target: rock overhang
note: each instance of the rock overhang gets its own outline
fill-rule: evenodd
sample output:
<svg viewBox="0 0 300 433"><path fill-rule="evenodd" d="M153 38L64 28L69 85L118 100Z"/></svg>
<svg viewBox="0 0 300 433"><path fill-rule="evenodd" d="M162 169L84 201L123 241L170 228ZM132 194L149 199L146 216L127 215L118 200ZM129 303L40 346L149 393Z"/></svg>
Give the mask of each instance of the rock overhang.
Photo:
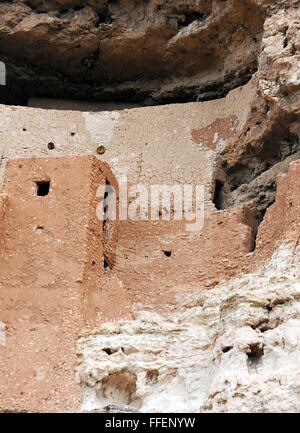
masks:
<svg viewBox="0 0 300 433"><path fill-rule="evenodd" d="M28 97L37 96L107 101L114 100L133 102L139 101L144 104L155 104L213 99L224 96L228 91L247 82L256 69L265 11L259 2L217 1L200 1L195 2L175 1L164 2L153 0L146 4L142 1L136 2L133 8L131 1L111 2L76 2L35 2L1 3L0 12L2 23L0 30L0 47L1 59L7 64L7 85L0 88L1 102L26 104Z"/></svg>

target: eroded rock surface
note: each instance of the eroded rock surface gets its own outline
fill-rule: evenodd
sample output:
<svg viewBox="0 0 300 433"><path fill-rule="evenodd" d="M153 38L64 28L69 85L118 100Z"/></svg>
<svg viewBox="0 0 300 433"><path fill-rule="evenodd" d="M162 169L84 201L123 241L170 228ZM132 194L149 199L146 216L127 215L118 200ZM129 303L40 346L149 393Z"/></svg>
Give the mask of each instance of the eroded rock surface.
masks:
<svg viewBox="0 0 300 433"><path fill-rule="evenodd" d="M65 1L31 1L20 0L0 2L0 54L8 69L8 86L1 90L2 102L25 103L28 96L69 97L76 99L142 101L147 104L211 99L225 95L229 90L246 82L257 68L264 20L268 13L273 13L266 2L257 1L242 2L235 0L196 0L191 2L184 0L153 0L146 2L142 0L94 1L71 0ZM287 5L294 5L290 0Z"/></svg>
<svg viewBox="0 0 300 433"><path fill-rule="evenodd" d="M173 315L161 316L149 311L136 311L136 320L111 323L105 325L93 335L82 338L79 342L79 379L83 386L83 410L100 409L110 403L126 404L136 410L154 412L190 411L195 412L297 412L299 408L299 378L300 313L299 251L283 244L273 255L269 263L255 272L219 285L212 290L202 290L200 295L186 300L185 304Z"/></svg>
<svg viewBox="0 0 300 433"><path fill-rule="evenodd" d="M34 316L22 312L25 293L10 292L3 299L19 303L20 311L3 307L1 318L1 356L7 351L6 376L2 374L1 411L21 410L26 402L26 410L79 411L79 383L83 392L82 411L111 411L290 412L299 411L299 360L300 318L299 298L300 168L299 164L300 148L300 1L257 0L141 1L73 0L23 1L0 1L0 58L7 66L7 86L0 86L0 103L26 105L30 107L0 105L0 182L9 158L39 156L94 155L109 163L116 177L126 176L129 187L138 183L149 190L153 184L204 185L205 221L203 232L189 233L181 222L121 221L115 259L104 268L101 284L94 284L87 310L91 314L78 344L77 397L60 383L66 378L65 371L60 377L52 368L44 374L37 354L49 336L48 314L41 313L45 307L39 286L37 300L33 301ZM0 246L5 257L5 223L8 199L0 194ZM24 356L38 365L33 372L20 366L10 347L17 351L19 340L25 347ZM16 377L8 374L12 371L11 356L15 361L13 367L28 385L16 398ZM66 359L75 352L75 333L69 348L60 354ZM70 387L75 386L73 355L70 371ZM44 380L51 391L40 395L40 385ZM171 101L179 104L132 108L136 106L164 104ZM68 297L70 315L74 314L74 302ZM57 399L56 380L64 399ZM67 345L60 333L62 347Z"/></svg>
<svg viewBox="0 0 300 433"><path fill-rule="evenodd" d="M153 412L183 412L299 412L299 388L300 300L299 195L300 163L295 161L290 167L288 174L281 175L278 182L276 202L267 210L265 219L258 232L257 255L273 250L272 256L261 266L255 265L255 252L245 256L245 263L250 262L250 269L239 277L228 279L209 288L199 286L198 291L193 293L177 287L177 306L159 314L141 302L136 304L135 320L107 323L94 332L80 339L78 347L79 362L78 379L83 387L83 410L92 410L104 407L109 403L126 404L137 410Z"/></svg>

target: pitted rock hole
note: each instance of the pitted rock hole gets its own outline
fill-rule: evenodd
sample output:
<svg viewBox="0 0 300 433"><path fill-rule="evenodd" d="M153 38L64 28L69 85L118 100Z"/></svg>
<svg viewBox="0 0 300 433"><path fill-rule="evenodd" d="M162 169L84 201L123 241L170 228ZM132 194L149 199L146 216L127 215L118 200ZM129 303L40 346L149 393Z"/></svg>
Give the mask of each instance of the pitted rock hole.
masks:
<svg viewBox="0 0 300 433"><path fill-rule="evenodd" d="M118 352L119 348L103 348L102 350L109 355L113 355L111 354Z"/></svg>
<svg viewBox="0 0 300 433"><path fill-rule="evenodd" d="M159 372L157 369L152 369L154 370L148 370L147 372L146 379L147 383L152 385L157 383L158 382Z"/></svg>
<svg viewBox="0 0 300 433"><path fill-rule="evenodd" d="M138 408L139 404L136 398L136 384L137 378L136 374L130 371L123 369L123 370L114 372L109 374L103 379L101 383L101 387L97 394L97 397L102 407L104 407L112 403L117 404L121 404L130 405Z"/></svg>
<svg viewBox="0 0 300 433"><path fill-rule="evenodd" d="M247 362L249 372L255 372L258 366L261 364L263 355L264 355L264 348L262 344L260 343L254 343L256 344L252 344L249 346L249 350L247 354L248 357Z"/></svg>
<svg viewBox="0 0 300 433"><path fill-rule="evenodd" d="M226 353L233 349L233 346L229 346L222 349L223 354L224 353Z"/></svg>

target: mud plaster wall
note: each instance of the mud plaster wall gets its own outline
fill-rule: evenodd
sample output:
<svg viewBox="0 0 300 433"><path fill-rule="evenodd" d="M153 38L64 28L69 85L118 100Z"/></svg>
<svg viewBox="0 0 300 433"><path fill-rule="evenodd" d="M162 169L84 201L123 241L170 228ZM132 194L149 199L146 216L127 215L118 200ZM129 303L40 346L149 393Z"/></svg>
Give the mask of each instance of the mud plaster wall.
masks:
<svg viewBox="0 0 300 433"><path fill-rule="evenodd" d="M271 207L267 209L266 214L260 228L260 235L258 239L257 246L258 250L262 250L266 253L274 251L284 241L292 245L295 251L298 248L300 239L300 223L299 219L300 207L299 195L300 181L300 161L295 161L290 164L289 169L287 174L282 174L278 177L276 195L276 201Z"/></svg>
<svg viewBox="0 0 300 433"><path fill-rule="evenodd" d="M129 185L139 182L147 186L158 183L175 184L204 184L206 188L206 202L207 218L205 232L194 235L185 231L185 224L178 222L169 223L125 222L120 223L117 253L115 266L107 271L88 293L86 316L91 325L100 321L115 320L119 317L130 317L130 304L141 302L149 306L156 304L157 309L178 302L178 295L183 296L186 291L199 290L199 281L210 286L216 284L216 279L210 280L216 268L222 277L228 277L240 265L251 246L251 229L245 221L244 210L238 209L227 212L217 212L212 202L215 180L218 153L232 128L232 134L242 127L247 115L255 89L251 82L243 88L236 89L224 99L212 102L142 108L121 111L96 113L48 110L24 107L2 107L0 115L0 141L2 161L2 177L7 159L36 156L95 155L98 146L105 146L106 150L101 159L107 161L116 177L127 175ZM83 326L83 316L80 291L74 295L74 286L65 285L63 281L57 290L51 290L51 303L48 288L34 290L30 298L18 287L11 294L7 288L2 291L1 307L7 335L7 345L2 353L3 368L1 386L5 397L1 405L17 407L28 407L35 410L78 410L80 399L80 390L74 381L75 343L78 333ZM213 141L217 151L195 138L195 131L203 131L203 127L207 132L208 139ZM235 118L235 126L228 128L228 119L226 133L219 127L221 118ZM21 367L17 360L16 351L19 340L23 342L23 363ZM217 250L213 242L214 236L222 247ZM165 255L164 250L171 250L171 258ZM40 356L33 355L35 351L41 351ZM57 311L57 304L62 307Z"/></svg>
<svg viewBox="0 0 300 433"><path fill-rule="evenodd" d="M218 280L232 276L243 267L245 255L251 251L251 226L241 209L217 213L212 201L218 169L218 156L227 141L242 129L256 92L256 76L248 84L229 93L226 98L214 101L141 108L118 111L97 113L18 107L2 107L0 140L3 159L34 155L53 156L95 154L98 146L105 146L106 152L100 158L108 162L116 177L127 176L129 185L139 183L149 186L155 184L205 184L205 225L202 232L190 233L186 231L186 225L179 222L152 222L125 221L120 223L116 263L113 273L119 277L132 301L143 301L150 304L165 304L166 299L173 300L173 293L188 287L198 285L199 281L212 287ZM44 101L42 105L52 107L53 101Z"/></svg>
<svg viewBox="0 0 300 433"><path fill-rule="evenodd" d="M4 248L1 255L0 272L2 285L9 287L31 288L38 287L51 288L54 284L67 285L74 282L83 281L90 261L94 260L95 250L103 258L101 232L93 230L93 236L89 236L93 227L89 218L90 206L96 207L92 184L105 184L105 178L99 170L94 170L92 157L78 158L70 158L34 158L10 160L7 166L4 190L8 197L9 203L5 219L5 239ZM43 186L48 184L49 190L45 196L39 196L38 183ZM94 265L95 271L100 275L103 268L103 259ZM39 182L50 182L45 184Z"/></svg>
<svg viewBox="0 0 300 433"><path fill-rule="evenodd" d="M129 185L139 183L148 186L158 184L200 184L205 186L206 216L215 210L212 200L214 192L218 155L227 140L243 128L256 91L254 78L248 84L229 93L226 98L214 101L130 109L108 112L82 112L34 108L2 106L0 120L0 151L4 162L1 168L3 173L6 159L27 156L54 156L95 154L99 146L105 146L106 152L98 157L108 162L115 176L127 176ZM127 221L120 222L116 266L115 270L134 300L138 299L139 285L145 286L145 280L156 280L152 273L159 274L161 266L171 270L163 274L162 287L175 286L185 280L212 279L215 268L208 262L217 255L212 240L214 235L225 248L220 250L220 271L231 272L238 264L241 257L251 249L251 237L250 228L242 222L242 213L237 212L223 216L229 235L224 245L223 228L215 215L212 221L207 222L204 233L195 235L187 233L185 224L176 222L151 224ZM150 303L155 302L154 293L165 292L158 285L158 280L142 296L148 297ZM197 261L198 248L204 251L199 272L194 272L194 257ZM168 262L162 250L172 250L172 256ZM52 107L53 101L44 101L40 105ZM228 257L233 257L233 262L229 264Z"/></svg>
<svg viewBox="0 0 300 433"><path fill-rule="evenodd" d="M0 194L0 249L1 249L3 242L4 223L4 219L6 211L7 201L7 196L3 194Z"/></svg>
<svg viewBox="0 0 300 433"><path fill-rule="evenodd" d="M299 304L300 282L299 278L300 250L299 246L300 214L299 186L300 178L300 161L290 164L288 173L279 177L276 202L268 209L259 231L257 252L250 255L259 257L263 249L273 252L271 259L253 269L245 268L241 276L200 290L177 292L177 306L167 314L157 314L154 308L145 312L143 304L136 304L135 320L104 324L99 330L79 340L78 350L80 357L78 373L83 388L83 409L104 411L103 407L112 402L116 405L128 405L134 410L145 412L268 412L297 412L299 405L299 353L300 337Z"/></svg>
<svg viewBox="0 0 300 433"><path fill-rule="evenodd" d="M108 167L92 155L80 157L13 159L7 164L4 186L5 196L0 197L1 248L0 253L0 320L5 339L0 351L0 406L20 408L37 411L77 411L80 405L81 391L75 380L76 342L79 334L88 322L96 324L101 305L103 319L114 320L119 317L129 317L129 306L121 283L112 278L105 281L105 291L101 279L103 268L102 228L95 216L97 203L96 188L108 179L116 188L115 181ZM37 182L50 181L48 195L37 196ZM109 253L113 255L116 245L116 239L110 239L114 245L109 245ZM2 204L7 196L6 213ZM119 301L121 308L116 307Z"/></svg>
<svg viewBox="0 0 300 433"><path fill-rule="evenodd" d="M0 106L0 154L4 160L1 167L1 178L3 175L6 158L33 156L54 156L96 154L97 146L104 145L107 151L101 158L109 163L115 176L126 175L131 184L139 182L146 184L165 183L191 183L206 184L210 193L215 159L215 153L193 138L194 132L203 128L207 128L219 118L236 117L239 123L236 128L241 129L248 113L250 103L255 94L255 88L251 82L246 86L236 89L229 93L226 98L214 101L140 108L100 113L57 110L44 110L35 108ZM216 135L216 145L222 146L222 133L220 137ZM48 143L53 143L55 148L49 152Z"/></svg>

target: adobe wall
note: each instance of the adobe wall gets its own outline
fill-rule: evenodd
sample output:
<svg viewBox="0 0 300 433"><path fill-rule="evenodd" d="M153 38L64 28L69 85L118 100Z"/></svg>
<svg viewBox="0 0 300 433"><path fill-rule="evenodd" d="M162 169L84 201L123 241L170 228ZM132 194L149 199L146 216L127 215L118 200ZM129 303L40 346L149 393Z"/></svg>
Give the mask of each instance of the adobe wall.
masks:
<svg viewBox="0 0 300 433"><path fill-rule="evenodd" d="M6 213L5 224L5 243L1 258L0 269L0 280L2 287L19 287L25 289L35 287L50 288L55 284L69 285L73 282L82 282L89 271L88 266L89 262L95 259L95 252L103 258L101 231L92 230L96 224L95 219L91 220L88 213L96 211L96 185L105 184L105 177L96 165L97 160L90 157L72 158L35 158L10 160L6 166L6 174L3 190L9 198L9 205ZM103 271L103 260L96 260L93 268L100 276ZM46 196L39 196L38 185L46 185L50 189Z"/></svg>
<svg viewBox="0 0 300 433"><path fill-rule="evenodd" d="M81 390L76 380L76 342L83 329L91 323L94 327L103 320L115 320L121 317L130 317L130 306L120 281L115 278L105 278L105 287L101 280L104 270L104 259L106 252L110 257L116 249L116 229L106 251L102 236L102 222L96 218L96 207L103 197L96 197L96 191L99 185L105 185L106 179L117 189L117 185L109 167L93 156L78 157L13 159L7 163L3 191L7 200L6 212L4 212L4 196L0 196L0 226L1 230L0 271L0 321L5 327L5 344L0 347L0 406L39 411L79 411L81 400ZM38 195L37 182L50 181L47 195Z"/></svg>
<svg viewBox="0 0 300 433"><path fill-rule="evenodd" d="M199 290L199 284L204 287L213 287L219 281L241 273L254 260L251 253L253 218L250 211L240 208L217 212L212 201L216 180L219 176L218 157L226 142L237 135L242 129L256 92L255 77L246 86L233 90L223 99L205 102L127 109L120 111L91 112L63 111L64 105L69 108L69 101L35 100L29 103L50 108L45 109L18 107L3 107L1 118L3 133L0 137L4 158L27 155L60 156L67 154L95 154L100 159L108 162L116 176L127 176L129 186L137 182L149 187L154 184L205 184L205 222L203 230L193 233L187 232L185 222L171 221L120 221L119 236L112 272L108 269L106 273L118 277L132 302L143 302L150 305L159 304L163 306L171 301L176 303L176 292L187 290ZM106 150L102 155L97 154L98 146L104 146ZM76 108L86 108L85 104L76 102ZM48 149L48 143L53 143L55 149ZM40 129L35 127L35 119L39 121ZM97 103L93 109L100 109ZM249 261L244 259L250 253ZM60 108L59 112L52 107Z"/></svg>
<svg viewBox="0 0 300 433"><path fill-rule="evenodd" d="M204 232L194 234L186 232L185 225L177 222L155 223L124 221L120 222L116 264L114 270L132 296L133 301L137 300L140 285L145 286L149 274L166 266L178 270L173 274L161 272L161 283L163 288L156 287L159 283L155 281L152 288L145 289L144 296L153 302L157 293L162 293L182 281L193 284L214 278L214 268L207 265L210 256L217 258L221 274L231 273L239 265L241 257L251 249L251 228L243 222L242 211L224 213L224 223L228 229L228 239L223 242L223 229L219 221L220 217L212 201L214 193L216 179L219 175L218 157L226 142L241 131L248 115L256 91L255 78L245 86L234 90L222 99L206 102L135 108L109 112L86 112L18 107L2 107L0 111L1 130L0 147L4 159L28 156L96 155L99 159L108 162L116 178L126 175L129 189L132 184L141 183L148 188L153 184L205 185L205 210L206 224ZM195 274L194 269L198 248L203 248L206 252L201 259L201 265ZM173 253L169 259L163 254L163 244L168 244ZM213 240L215 236L220 239L221 247L216 254ZM40 105L50 107L57 106L57 102L43 100ZM105 154L97 154L98 146L105 146ZM63 109L63 101L59 101L59 107ZM235 256L233 262L226 257ZM129 270L134 269L134 277ZM39 101L32 101L37 105Z"/></svg>
<svg viewBox="0 0 300 433"><path fill-rule="evenodd" d="M220 280L230 278L243 267L246 255L250 252L252 244L252 229L245 221L245 211L241 208L228 211L213 211L205 218L204 225L201 231L191 234L185 230L185 222L133 222L123 223L123 230L120 234L117 251L117 263L114 271L127 287L132 300L157 309L159 305L176 304L178 293L188 291L199 291L203 287L214 287Z"/></svg>
<svg viewBox="0 0 300 433"><path fill-rule="evenodd" d="M224 140L241 130L244 124L256 91L253 82L249 82L246 86L238 88L229 93L226 98L205 102L134 108L115 111L87 112L6 106L0 105L0 155L3 155L3 163L1 168L2 178L6 159L33 156L54 156L94 154L109 164L115 176L126 175L130 184L142 183L146 185L158 183L179 184L189 183L206 185L209 198L213 195L214 174L216 153L212 148L219 150L224 144ZM97 155L97 147L104 145L107 151L102 155ZM53 143L55 147L52 151L48 149L48 143ZM200 139L206 131L208 139Z"/></svg>
<svg viewBox="0 0 300 433"><path fill-rule="evenodd" d="M257 247L255 252L258 260L264 255L270 254L283 243L289 244L293 246L295 251L299 245L300 237L300 197L299 193L300 183L300 160L291 163L289 167L288 173L279 175L277 179L276 200L274 204L267 209L264 219L260 226L257 238Z"/></svg>
<svg viewBox="0 0 300 433"><path fill-rule="evenodd" d="M223 227L223 233L214 226L207 227L211 242L215 241L214 255L207 242L201 241L191 246L193 253L187 258L185 254L175 257L172 268L162 258L149 257L135 254L136 267L131 270L132 278L139 278L138 268L148 281L144 286L140 278L140 299L135 305L134 320L121 320L116 323L108 323L81 338L77 344L80 356L78 369L83 389L83 411L107 412L107 406L113 402L112 409L128 405L132 411L152 412L252 412L256 413L297 412L299 396L299 341L300 247L299 243L300 223L300 161L291 164L287 174L279 177L276 202L267 210L264 220L259 229L256 251L247 254L239 243L239 231L244 232L237 209L236 220L223 212L217 212L218 221ZM232 249L228 258L228 266L236 259L235 255L242 251L237 274L233 278L230 270L225 281L215 281L210 285L202 284L199 269L212 268L215 263L215 275L218 276L220 255L231 242L227 235L231 235ZM159 290L163 292L167 281L173 281L173 294L170 286L163 302L172 304L168 311L159 311L157 302ZM154 285L155 289L152 294L156 297L152 305L142 295ZM191 277L181 264L180 258L192 274L198 274L198 284L190 285ZM151 233L156 234L153 226L144 243L146 252ZM251 220L251 214L244 214L244 222ZM129 248L137 241L133 237ZM155 266L150 267L155 258ZM189 260L194 260L190 268ZM176 275L180 283L176 285Z"/></svg>
<svg viewBox="0 0 300 433"><path fill-rule="evenodd" d="M1 251L4 239L3 240L4 232L4 219L6 211L8 198L7 197L6 195L2 194L0 194L0 251Z"/></svg>
<svg viewBox="0 0 300 433"><path fill-rule="evenodd" d="M254 268L267 259L286 236L286 230L298 216L298 204L294 213L278 219L289 200L295 200L298 173L293 174L299 164L292 165L290 175L280 178L278 189L278 202L269 209L259 231L256 250L252 252L253 212L251 208L237 208L225 211L217 211L212 201L218 172L218 156L225 142L239 132L250 108L254 88L251 82L246 86L231 92L225 99L213 102L131 109L123 111L93 113L49 110L21 107L1 107L1 150L5 162L9 157L3 191L10 196L5 220L5 252L1 259L1 320L6 326L7 345L1 350L0 406L42 411L78 411L81 403L81 388L75 380L76 342L83 329L96 327L102 322L132 317L131 307L139 305L153 312L168 311L184 302L187 296L214 289L219 284ZM96 170L100 160L109 162L114 176L128 176L128 187L138 182L149 188L152 184L203 184L205 188L205 217L203 230L196 232L187 232L186 221L120 221L110 240L97 238L103 231L96 214L98 186L108 177L117 191L117 185L111 176ZM58 188L53 197L36 197L36 181L57 175L59 166L63 169L53 185ZM46 213L41 206L41 198L50 201ZM68 244L56 245L54 239L65 238ZM40 249L40 238L47 237L46 248ZM16 260L19 247L24 248L20 262ZM106 152L101 155L97 154L98 146L105 146ZM45 158L14 159L39 155ZM58 207L66 205L65 212L57 212ZM39 219L32 218L32 212L39 214ZM109 265L103 270L105 256ZM266 239L272 240L265 249ZM291 240L298 229L296 225Z"/></svg>

